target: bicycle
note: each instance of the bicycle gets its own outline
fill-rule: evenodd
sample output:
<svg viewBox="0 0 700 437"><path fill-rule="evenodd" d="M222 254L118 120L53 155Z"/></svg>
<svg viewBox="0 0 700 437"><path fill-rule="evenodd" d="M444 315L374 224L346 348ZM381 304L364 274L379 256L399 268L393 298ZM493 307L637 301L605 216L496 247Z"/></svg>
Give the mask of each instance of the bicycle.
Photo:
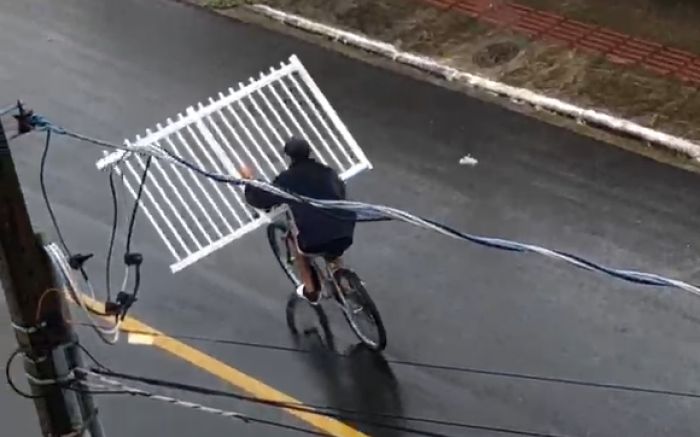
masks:
<svg viewBox="0 0 700 437"><path fill-rule="evenodd" d="M313 273L317 276L321 285L319 304L312 306L318 316L323 330L328 333L328 320L321 304L325 301L331 300L339 306L352 330L362 343L374 351L380 351L384 349L387 343L386 332L379 311L364 286L363 282L355 272L342 266L334 271L321 254L301 254L297 246L296 239L293 232L294 223L290 213L287 209L277 220L268 225L267 230L268 241L277 260L285 274L296 288L301 284L294 266L294 257L297 252L301 256L307 256ZM293 333L297 333L295 318L295 306L302 300L293 292L288 301L286 312L288 327Z"/></svg>

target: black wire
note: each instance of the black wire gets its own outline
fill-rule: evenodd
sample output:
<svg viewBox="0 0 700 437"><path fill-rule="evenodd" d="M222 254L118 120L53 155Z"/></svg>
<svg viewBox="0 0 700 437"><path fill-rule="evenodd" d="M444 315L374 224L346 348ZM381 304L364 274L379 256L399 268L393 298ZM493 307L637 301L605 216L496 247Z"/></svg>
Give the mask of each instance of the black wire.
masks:
<svg viewBox="0 0 700 437"><path fill-rule="evenodd" d="M275 427L299 432L311 435L322 436L328 436L329 434L297 426L284 424L280 422L264 419L262 419L242 414L231 418L235 418L247 423L256 423ZM128 390L117 391L111 392L111 394L125 394L142 397L149 399L154 397L153 393Z"/></svg>
<svg viewBox="0 0 700 437"><path fill-rule="evenodd" d="M141 201L141 199L146 181L153 157L149 156L146 161L136 197L129 221L125 249L125 264L127 257L132 255L131 250L131 246L135 222ZM135 279L131 295L126 302L122 302L121 314L116 317L121 317L121 320L124 320L131 305L135 302L140 288L141 277L140 262L134 265L135 271ZM127 262L127 268L129 265Z"/></svg>
<svg viewBox="0 0 700 437"><path fill-rule="evenodd" d="M224 397L269 406L294 410L324 416L342 419L354 420L358 422L380 427L434 437L448 437L447 435L414 430L406 427L396 426L379 422L363 420L329 412L316 411L313 406L294 403L290 403L263 399L242 395L236 393L176 382L125 374L117 372L110 372L97 369L90 369L94 372L99 374L143 383L148 385L180 390L204 395ZM358 411L357 414L363 414Z"/></svg>
<svg viewBox="0 0 700 437"><path fill-rule="evenodd" d="M33 400L46 398L46 395L36 395L22 391L16 385L12 379L11 372L11 367L14 360L17 356L21 354L21 350L18 348L11 354L6 363L5 370L5 377L7 383L16 394L24 398ZM57 385L64 389L86 394L129 394L130 392L122 390L86 390L81 388L75 387L73 383L67 384L57 384ZM88 354L90 353L84 349Z"/></svg>
<svg viewBox="0 0 700 437"><path fill-rule="evenodd" d="M61 388L67 390L82 394L97 395L117 395L132 394L132 392L127 390L113 390L91 389L87 389L80 387L76 386L83 384L79 382L78 383L66 384L60 385Z"/></svg>
<svg viewBox="0 0 700 437"><path fill-rule="evenodd" d="M112 224L107 254L105 275L106 281L106 287L107 301L112 302L111 295L112 297L111 288L111 271L113 251L118 225L118 200L114 180L114 172L112 169L109 173L109 184L112 201L113 211Z"/></svg>
<svg viewBox="0 0 700 437"><path fill-rule="evenodd" d="M404 360L387 360L387 362L392 364L416 367L481 375L524 380L580 386L591 388L598 388L630 392L652 394L695 399L700 399L700 393L682 391L665 389L659 389L613 383L605 383L563 378L524 374L512 372L498 371L468 367L464 367L415 362Z"/></svg>
<svg viewBox="0 0 700 437"><path fill-rule="evenodd" d="M289 425L274 421L246 416L241 416L241 419L247 422L251 422L271 426L275 427L299 432L311 435L322 436L328 436L328 433L316 431L300 427L299 426Z"/></svg>
<svg viewBox="0 0 700 437"><path fill-rule="evenodd" d="M416 361L384 358L387 363L396 365L437 370L515 379L580 386L592 388L599 388L622 391L670 396L694 399L700 399L700 393L666 389L659 389L613 383L595 382L582 380L535 375L512 372L491 370L471 367L436 364ZM268 350L307 354L312 354L316 351L301 348L230 339L225 339L191 335L163 334L154 333L150 331L121 328L121 332L161 337L166 336L174 339L187 340ZM335 352L338 357L351 359L348 355ZM77 325L90 326L88 323L78 322Z"/></svg>
<svg viewBox="0 0 700 437"><path fill-rule="evenodd" d="M316 211L336 220L348 222L375 222L394 221L395 219L388 217L358 218L354 212L339 208L315 208ZM213 180L217 182L235 185L246 185L245 181L235 182L216 174L207 171L180 157L166 149L162 149L166 154L183 165L196 173ZM309 204L309 202L298 194L278 186L275 187L282 191L294 199L294 201L300 204ZM284 199L283 203L289 203L290 199ZM352 217L347 216L350 213ZM257 187L252 188L259 189Z"/></svg>
<svg viewBox="0 0 700 437"><path fill-rule="evenodd" d="M138 294L139 288L140 290L141 278L141 266L137 264L136 266L135 264L135 276L132 297L135 300ZM124 312L121 317L123 321L126 316L126 312Z"/></svg>
<svg viewBox="0 0 700 437"><path fill-rule="evenodd" d="M51 141L51 130L47 130L45 144L40 163L40 173L39 177L40 181L40 186L43 199L50 216L53 226L61 245L69 258L71 258L72 254L66 243L56 217L46 188L45 179L45 172L48 154ZM80 266L79 271L83 279L87 282L89 282L89 278L83 266ZM88 306L88 310L93 314L100 316L105 316L106 314L98 311ZM69 287L72 295L76 302L80 301L72 287Z"/></svg>
<svg viewBox="0 0 700 437"><path fill-rule="evenodd" d="M108 371L111 371L111 369L103 364L82 344L78 342L78 343L75 344L89 357L91 361L99 367Z"/></svg>
<svg viewBox="0 0 700 437"><path fill-rule="evenodd" d="M24 398L33 400L46 398L48 396L42 395L35 395L21 391L14 383L11 376L11 366L14 359L22 352L18 347L10 356L6 362L5 373L7 383L15 393ZM73 387L72 384L55 384L62 388L73 391L85 394L97 395L110 394L124 394L127 392L118 393L115 391L91 390L84 390ZM94 409L90 415L77 436L83 436L91 423L95 420L98 410ZM90 353L86 350L85 350L88 354Z"/></svg>
<svg viewBox="0 0 700 437"><path fill-rule="evenodd" d="M148 173L153 157L149 155L147 159L141 179L139 187L132 212L129 220L126 243L125 253L127 254L131 253L131 244L136 216L140 205L141 198Z"/></svg>
<svg viewBox="0 0 700 437"><path fill-rule="evenodd" d="M387 360L387 363L468 373L530 380L610 389L693 398L700 398L700 394L687 392L639 387L608 383L600 383L560 378L538 376L463 367L439 365L398 360ZM179 336L182 338L263 348L268 349L285 350L308 353L309 351L229 340L220 340L189 336ZM135 218L143 188L152 157L149 155L144 171L129 225L129 231L127 241L127 254L129 251ZM232 183L232 181L224 179L195 166L188 162L165 150L170 156L185 165L192 170L203 175L220 182ZM65 246L47 197L43 179L43 173L50 137L50 130L47 134L47 142L42 159L42 172L41 176L42 188L49 211L63 245ZM459 236L464 235L436 222L425 220ZM289 192L299 203L305 200ZM343 219L337 215L336 218Z"/></svg>
<svg viewBox="0 0 700 437"><path fill-rule="evenodd" d="M36 395L29 393L24 392L17 387L12 379L11 372L11 367L14 360L17 356L21 354L21 350L17 347L8 358L6 362L5 369L5 375L6 381L10 387L15 393L24 398L29 399L41 399L47 397L43 395Z"/></svg>
<svg viewBox="0 0 700 437"><path fill-rule="evenodd" d="M71 384L66 384L61 387L73 391L80 393L89 394L125 394L129 391L121 390L94 390L86 389L80 386L86 385L84 381L80 379ZM88 357L91 361L99 367L108 371L112 371L96 358L84 345L79 342L74 344L83 351ZM78 372L79 376L82 373Z"/></svg>
<svg viewBox="0 0 700 437"><path fill-rule="evenodd" d="M313 435L327 436L327 433L322 433L291 425L288 425L273 421L245 416L241 416L241 419L247 422L253 422L276 427L302 432ZM126 395L150 397L149 394L135 392L132 390L119 389L109 390L87 390L72 386L66 386L64 388L81 393L96 395ZM99 361L84 345L77 343L77 346L96 364L103 370L114 373L110 369ZM82 385L82 382L77 383Z"/></svg>
<svg viewBox="0 0 700 437"><path fill-rule="evenodd" d="M63 248L70 258L71 252L68 247L59 226L52 206L48 195L45 183L45 169L50 145L51 135L51 130L48 130L46 134L46 139L45 144L41 158L40 169L40 185L43 198L51 219L54 228L58 238Z"/></svg>
<svg viewBox="0 0 700 437"><path fill-rule="evenodd" d="M526 431L514 429L431 419L389 414L370 413L347 409L309 404L293 403L258 398L221 390L164 380L127 374L99 369L91 369L94 373L143 383L149 385L186 391L205 395L225 397L270 406L298 411L352 421L378 427L420 435L436 437L447 437L447 435L413 428L365 419L365 417L374 417L384 419L400 420L429 423L461 428L482 430L492 432L535 437L560 437L553 434Z"/></svg>

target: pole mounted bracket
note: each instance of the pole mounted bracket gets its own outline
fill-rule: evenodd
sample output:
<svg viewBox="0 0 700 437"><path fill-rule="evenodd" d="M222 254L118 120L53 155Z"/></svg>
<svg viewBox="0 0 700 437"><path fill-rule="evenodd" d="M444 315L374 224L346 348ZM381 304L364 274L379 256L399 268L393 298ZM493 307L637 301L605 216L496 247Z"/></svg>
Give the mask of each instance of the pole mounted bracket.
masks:
<svg viewBox="0 0 700 437"><path fill-rule="evenodd" d="M78 270L82 269L87 260L88 260L94 256L94 254L91 253L87 254L76 254L71 256L68 261L70 267L74 270Z"/></svg>
<svg viewBox="0 0 700 437"><path fill-rule="evenodd" d="M33 130L35 126L34 119L34 114L33 110L29 109L25 109L21 101L18 101L17 104L18 113L13 116L17 122L17 130L19 134L25 134Z"/></svg>

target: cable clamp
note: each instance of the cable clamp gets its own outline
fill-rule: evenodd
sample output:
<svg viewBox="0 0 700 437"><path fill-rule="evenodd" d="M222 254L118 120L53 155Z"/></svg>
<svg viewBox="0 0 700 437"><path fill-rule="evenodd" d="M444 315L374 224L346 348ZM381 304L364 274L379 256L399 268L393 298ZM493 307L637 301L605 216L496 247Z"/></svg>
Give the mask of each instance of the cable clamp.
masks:
<svg viewBox="0 0 700 437"><path fill-rule="evenodd" d="M19 114L13 115L17 122L17 128L18 134L24 134L32 131L35 127L34 119L35 115L34 116L33 110L25 110L25 109L20 101L18 101L16 106Z"/></svg>
<svg viewBox="0 0 700 437"><path fill-rule="evenodd" d="M143 262L143 255L139 253L126 253L124 256L124 263L128 266L140 266Z"/></svg>
<svg viewBox="0 0 700 437"><path fill-rule="evenodd" d="M42 322L37 325L27 327L19 325L13 322L11 322L11 326L17 331L26 334L33 334L39 331L47 326L46 322Z"/></svg>
<svg viewBox="0 0 700 437"><path fill-rule="evenodd" d="M69 373L63 376L52 379L40 379L35 377L29 373L25 372L27 378L31 384L39 386L45 386L63 384L75 381L77 380L75 373L72 369Z"/></svg>
<svg viewBox="0 0 700 437"><path fill-rule="evenodd" d="M123 319L126 314L133 304L137 301L136 297L132 294L128 293L124 291L120 291L117 295L116 300L116 304L118 305L120 314Z"/></svg>

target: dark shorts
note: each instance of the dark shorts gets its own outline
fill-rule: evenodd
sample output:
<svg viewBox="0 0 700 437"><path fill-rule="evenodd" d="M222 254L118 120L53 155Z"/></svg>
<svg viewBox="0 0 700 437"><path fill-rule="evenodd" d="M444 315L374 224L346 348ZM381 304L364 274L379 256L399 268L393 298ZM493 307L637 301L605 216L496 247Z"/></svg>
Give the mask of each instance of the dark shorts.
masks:
<svg viewBox="0 0 700 437"><path fill-rule="evenodd" d="M342 256L348 248L352 245L353 241L351 237L344 237L319 245L306 247L304 246L300 247L301 251L306 254L313 255L320 255L329 260L333 260Z"/></svg>

